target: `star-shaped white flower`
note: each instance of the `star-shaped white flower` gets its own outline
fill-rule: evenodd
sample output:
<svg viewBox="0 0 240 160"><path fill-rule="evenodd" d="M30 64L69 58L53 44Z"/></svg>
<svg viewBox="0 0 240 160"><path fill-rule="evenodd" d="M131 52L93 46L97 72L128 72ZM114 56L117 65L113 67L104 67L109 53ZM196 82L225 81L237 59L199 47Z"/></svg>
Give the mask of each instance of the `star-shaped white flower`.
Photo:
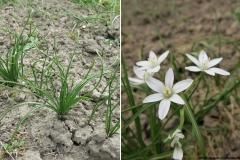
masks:
<svg viewBox="0 0 240 160"><path fill-rule="evenodd" d="M158 113L159 117L161 120L165 118L169 110L171 101L180 104L185 104L183 100L177 93L178 93L186 89L192 84L193 80L191 79L181 80L183 81L178 82L174 85L173 86L174 76L172 68L169 68L169 69L166 74L165 79L165 85L160 81L152 77L148 77L146 80L147 85L153 90L158 93L153 94L146 97L143 101L143 103L153 102L162 100L161 101L159 105Z"/></svg>
<svg viewBox="0 0 240 160"><path fill-rule="evenodd" d="M183 156L182 146L180 142L179 141L180 137L182 140L184 137L184 135L182 134L180 129L176 129L171 136L170 134L168 138L169 139L173 139L171 143L171 147L174 147L173 158L175 160L182 160Z"/></svg>
<svg viewBox="0 0 240 160"><path fill-rule="evenodd" d="M129 77L128 79L135 85L137 85L141 84L146 83L146 78L150 76L151 77L152 77L154 73L150 73L145 70L139 70L139 67L135 66L134 65L133 70L134 72L138 78L133 78Z"/></svg>
<svg viewBox="0 0 240 160"><path fill-rule="evenodd" d="M198 66L192 66L186 67L184 68L190 71L196 72L203 71L210 75L214 76L216 73L222 75L230 75L230 73L222 69L218 68L211 68L214 66L218 64L223 59L221 58L217 58L210 60L210 59L205 52L206 51L201 51L199 55L199 60L198 60L194 57L188 54L186 54L189 59Z"/></svg>
<svg viewBox="0 0 240 160"><path fill-rule="evenodd" d="M162 62L167 56L169 52L169 51L164 52L158 59L156 55L153 51L150 51L148 61L140 61L136 63L139 67L140 66L139 70L144 70L145 68L147 72L158 72L160 69L160 65Z"/></svg>

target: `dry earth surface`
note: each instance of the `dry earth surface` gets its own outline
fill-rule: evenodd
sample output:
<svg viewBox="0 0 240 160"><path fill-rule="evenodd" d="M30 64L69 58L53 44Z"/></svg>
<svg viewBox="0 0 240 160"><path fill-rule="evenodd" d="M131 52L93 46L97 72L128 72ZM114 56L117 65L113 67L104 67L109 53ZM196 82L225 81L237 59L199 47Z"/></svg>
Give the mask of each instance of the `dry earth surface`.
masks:
<svg viewBox="0 0 240 160"><path fill-rule="evenodd" d="M54 0L52 1L33 1L30 7L21 7L13 2L0 7L0 18L1 16L0 28L6 28L7 25L10 30L19 33L21 32L28 16L28 11L33 12L30 21L34 26L37 26L37 30L39 41L46 39L49 47L48 54L53 57L54 49L54 37L56 40L56 45L59 62L66 68L74 51L76 42L78 43L76 49L76 55L70 69L69 79L75 82L79 82L87 72L95 58L96 64L93 69L92 74L100 70L100 62L96 50L103 56L104 66L108 66L119 56L120 46L115 43L112 45L105 43L105 39L119 40L120 28L120 20L117 18L113 25L107 26L97 21L92 22L92 26L88 25L84 22L76 25L73 31L71 31L76 21L69 12L80 18L83 18L94 14L97 12L66 0ZM99 87L89 96L94 100L88 101L82 100L72 107L72 108L63 120L59 120L57 114L48 108L41 108L34 112L24 121L16 135L15 139L20 140L24 140L25 144L18 150L17 159L22 160L49 160L53 159L62 160L78 160L87 159L92 160L107 159L111 160L120 158L120 144L119 140L120 134L118 132L111 137L107 137L105 130L105 117L106 105L104 104L96 113L90 124L87 122L96 101L105 86L109 76L104 76ZM10 112L0 123L0 142L4 143L8 142L17 124L33 106L29 105L25 105ZM0 87L0 115L9 108L18 103L32 101L37 102L42 100L29 94L18 92ZM35 61L45 57L36 50L30 49L24 59L24 71L30 80L33 78L31 74L30 69ZM9 39L9 34L2 30L0 32L0 51L2 56L6 54L7 50L11 47L14 41ZM118 107L113 111L112 124L115 124L120 119L120 108ZM120 96L119 92L115 92L112 97L113 105L116 104ZM85 88L85 91L89 91L98 80L91 81ZM60 85L59 80L56 78L55 84L58 92ZM23 34L28 34L29 30L29 24ZM46 45L43 45L42 50L46 52ZM41 62L37 67L39 73L41 66ZM4 159L11 159L6 153ZM19 86L14 86L21 89L27 89L27 88ZM117 66L114 64L112 70ZM84 29L83 25L87 26Z"/></svg>
<svg viewBox="0 0 240 160"><path fill-rule="evenodd" d="M200 41L204 41L218 54L219 48L217 36L216 21L218 22L219 35L223 38L233 41L239 44L240 36L240 26L237 22L232 13L233 9L240 6L240 1L210 0L182 0L170 1L166 0L138 1L132 1L122 0L122 53L125 59L129 77L135 77L132 68L139 59L139 54L143 52L143 59L147 58L150 50L154 51L159 57L165 50L149 17L151 17L170 51L176 58L180 64L183 64L185 54L193 51L197 52L203 49L212 57L211 50L204 45L196 44L192 50L193 42ZM229 156L236 157L240 156L239 148L240 144L240 126L239 119L240 109L232 95L230 97L230 102L226 104L222 102L218 103L206 117L200 126L210 128L224 126L227 132L223 133L221 130L215 131L201 131L204 138L205 145L208 156L215 157L224 157ZM235 67L240 57L239 51L232 45L223 42L220 47L219 57L223 57L219 67L229 71ZM148 117L147 113L143 113L140 117L142 127L146 129L143 132L145 142L149 145L150 137L150 130ZM206 91L204 88L204 83L200 83L197 91L192 98L191 103L194 103L196 99L201 99ZM215 86L214 81L210 79L210 91L212 95L219 92L223 86ZM168 131L174 126L179 124L179 119L175 116L168 124L165 129ZM136 89L133 89L137 104L143 101L144 95ZM169 66L169 59L165 59L161 65L161 72L165 74ZM194 79L198 74L188 72L184 70L184 65L178 69L182 72L186 72L186 77ZM122 102L121 107L123 109L129 106L125 93L122 93ZM129 112L122 115L125 119L129 119L133 115ZM239 68L238 70L232 77L240 75ZM222 81L227 77L220 76ZM240 90L238 86L238 93L233 93L238 95ZM212 79L211 75L206 78ZM197 143L193 143L198 148ZM168 148L167 151L172 148Z"/></svg>

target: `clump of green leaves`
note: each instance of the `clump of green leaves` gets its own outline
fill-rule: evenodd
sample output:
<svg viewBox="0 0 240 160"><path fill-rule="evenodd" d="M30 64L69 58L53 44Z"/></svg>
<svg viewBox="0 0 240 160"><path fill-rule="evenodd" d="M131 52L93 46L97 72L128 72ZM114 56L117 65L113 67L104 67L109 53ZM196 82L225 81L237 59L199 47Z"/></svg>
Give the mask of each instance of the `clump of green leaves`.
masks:
<svg viewBox="0 0 240 160"><path fill-rule="evenodd" d="M5 31L9 33L10 39L12 35L14 38L14 43L12 47L8 50L4 58L2 57L0 57L0 75L5 81L16 82L18 81L19 76L20 72L20 68L24 66L22 64L23 62L24 52L27 46L29 40L33 40L31 38L32 35L35 31L36 27L34 28L33 29L30 23L30 25L29 38L24 38L23 34L25 30L27 24L26 23L19 35L17 33L13 32L10 31L9 28L0 28L0 29ZM29 13L27 21L29 20L31 14ZM22 74L23 72L23 67L22 69ZM11 84L14 85L14 83Z"/></svg>
<svg viewBox="0 0 240 160"><path fill-rule="evenodd" d="M14 140L11 145L9 143L5 143L1 144L5 151L6 152L7 152L12 159L14 159L13 156L15 155L16 158L17 156L17 149L23 146L25 142L24 140L19 140L21 141L15 140Z"/></svg>
<svg viewBox="0 0 240 160"><path fill-rule="evenodd" d="M112 97L115 92L118 91L120 83L120 77L119 68L120 64L118 63L115 68L114 72L112 72L107 84L103 90L101 94L97 100L97 102L93 109L88 121L89 122L89 124L98 108L102 106L103 104L107 104L106 110L105 121L105 128L107 136L111 137L113 134L117 132L117 131L120 127L120 120L118 120L113 126L112 123L112 118L113 112L120 104L120 100L115 104L112 103ZM106 90L107 92L108 90L108 95L104 94Z"/></svg>
<svg viewBox="0 0 240 160"><path fill-rule="evenodd" d="M105 39L104 42L105 43L110 45L111 47L114 43L115 44L118 46L120 45L120 41L118 39L114 40L110 39Z"/></svg>

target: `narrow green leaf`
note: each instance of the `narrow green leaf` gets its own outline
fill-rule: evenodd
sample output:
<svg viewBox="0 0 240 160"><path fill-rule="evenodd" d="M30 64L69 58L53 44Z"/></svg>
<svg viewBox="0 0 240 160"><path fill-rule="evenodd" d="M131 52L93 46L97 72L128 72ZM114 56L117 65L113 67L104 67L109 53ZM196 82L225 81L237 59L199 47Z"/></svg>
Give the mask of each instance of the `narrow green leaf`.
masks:
<svg viewBox="0 0 240 160"><path fill-rule="evenodd" d="M185 103L185 104L184 108L187 113L188 116L192 124L193 129L194 128L196 135L197 141L198 139L198 144L200 148L201 156L203 157L207 157L204 145L200 131L195 119L194 114L193 116L192 110L189 104L185 95L183 94L182 93L182 97Z"/></svg>

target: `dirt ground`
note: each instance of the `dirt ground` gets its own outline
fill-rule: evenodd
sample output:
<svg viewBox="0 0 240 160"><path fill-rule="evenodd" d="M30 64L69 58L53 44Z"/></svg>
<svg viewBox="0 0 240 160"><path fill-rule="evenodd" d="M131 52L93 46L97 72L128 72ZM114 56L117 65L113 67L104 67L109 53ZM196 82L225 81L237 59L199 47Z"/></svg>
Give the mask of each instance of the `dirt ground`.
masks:
<svg viewBox="0 0 240 160"><path fill-rule="evenodd" d="M70 69L69 79L79 82L87 72L92 63L93 59L97 61L92 72L98 72L100 67L100 62L96 53L96 50L103 55L104 66L108 66L119 56L120 48L119 44L115 43L111 45L105 42L106 39L115 40L119 40L120 30L120 20L118 17L112 25L107 26L94 20L91 26L84 22L77 25L73 28L76 21L72 16L69 11L80 18L82 18L95 14L92 10L75 4L66 0L55 0L51 1L33 1L32 7L27 7L21 8L18 4L10 3L0 7L0 28L5 28L7 24L9 29L18 33L22 30L28 15L28 11L32 12L31 22L35 27L37 24L37 31L40 35L39 38L44 37L49 43L49 55L53 56L54 50L53 46L55 37L60 64L61 63L65 68L68 65L77 40L76 55ZM59 120L56 113L47 108L41 108L29 116L20 127L15 139L25 141L24 145L18 152L17 159L26 160L50 160L54 159L61 160L80 160L119 159L120 155L120 144L119 139L120 135L119 131L111 137L106 137L105 126L105 110L106 106L104 105L98 110L90 124L87 122L89 117L98 97L104 88L109 77L105 76L102 80L99 87L89 96L94 100L90 101L83 100L77 103L64 118L64 120ZM4 118L0 123L0 142L5 144L9 140L18 122L34 106L28 105L15 109ZM38 98L27 94L5 89L0 87L0 115L10 107L21 102L36 101L40 101ZM26 73L29 72L34 60L43 59L43 55L32 48L24 59L24 65ZM8 34L2 30L0 32L0 51L2 56L12 45L13 41L11 42ZM115 124L120 119L120 108L118 107L113 111L112 124ZM113 104L116 104L120 97L119 92L115 92L112 97ZM85 87L85 91L89 91L96 82L94 79ZM29 33L29 27L28 25L24 34ZM56 81L56 88L59 88L59 81ZM5 159L11 159L6 153ZM2 147L0 151L4 151ZM76 35L79 35L79 39Z"/></svg>
<svg viewBox="0 0 240 160"><path fill-rule="evenodd" d="M165 42L166 46L181 64L183 63L185 54L195 51L205 50L212 58L211 49L215 51L223 59L220 64L220 68L229 71L235 67L240 57L240 53L234 46L229 43L224 43L224 39L236 42L239 49L240 31L239 33L240 26L232 14L233 9L240 6L240 1L211 0L198 0L194 1L190 0L173 0L132 1L122 0L122 26L121 30L122 40L122 46L121 51L125 59L129 77L135 77L132 68L139 59L139 54L143 52L143 59L147 58L150 50L154 51L158 56L165 51L161 42L149 17L155 22L157 28ZM208 128L226 126L227 131L225 135L219 131L202 131L208 156L216 157L219 156L224 157L229 156L236 157L240 156L239 148L240 144L240 129L239 116L240 110L236 103L234 98L230 95L230 102L226 105L221 102L206 116L201 126ZM149 132L148 115L145 113L140 115L141 125L147 129L142 132L145 137L145 142L149 143ZM161 72L165 74L169 66L169 59L165 59L161 66ZM167 131L179 123L178 118L173 118L166 128ZM129 106L125 93L122 93L122 109ZM136 104L140 103L144 97L137 96L140 92L134 88L134 94L136 98ZM201 98L204 91L197 91L192 98L193 102L197 98ZM214 87L213 81L211 81L212 85L211 90L212 94L217 93L222 86ZM197 74L186 71L187 77L195 78ZM219 33L222 38L222 43L219 48L217 37ZM131 118L131 113L121 115L126 119ZM197 44L193 47L194 42L203 41L207 44ZM239 68L238 71L233 76L240 75ZM221 80L225 80L225 76L220 76ZM199 87L199 89L204 87L202 82ZM216 22L218 22L218 33L217 31ZM207 48L207 45L211 46L213 48ZM197 149L196 142L195 145Z"/></svg>

